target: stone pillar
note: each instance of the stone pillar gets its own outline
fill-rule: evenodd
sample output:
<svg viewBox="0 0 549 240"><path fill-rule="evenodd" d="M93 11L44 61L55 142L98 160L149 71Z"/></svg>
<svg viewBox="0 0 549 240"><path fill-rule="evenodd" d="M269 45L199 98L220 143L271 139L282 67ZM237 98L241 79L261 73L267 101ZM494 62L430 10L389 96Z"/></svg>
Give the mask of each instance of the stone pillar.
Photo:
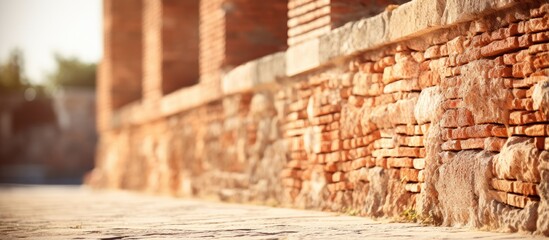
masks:
<svg viewBox="0 0 549 240"><path fill-rule="evenodd" d="M142 33L141 29L142 19L142 0L103 0L104 28L104 51L102 61L99 66L98 91L98 129L103 129L108 128L108 124L112 111L141 98L142 64L141 60L142 56Z"/></svg>
<svg viewBox="0 0 549 240"><path fill-rule="evenodd" d="M278 51L286 50L287 16L287 0L272 0L267 3L263 1L235 0L203 0L200 4L200 66L201 82L211 82L219 81L225 71L246 62Z"/></svg>
<svg viewBox="0 0 549 240"><path fill-rule="evenodd" d="M143 93L147 102L156 101L163 96L181 88L193 85L198 83L198 0L188 0L184 1L174 0L151 0L145 2L144 13L143 11L144 21L143 29L144 33L144 56L143 63L145 67L144 72Z"/></svg>
<svg viewBox="0 0 549 240"><path fill-rule="evenodd" d="M199 0L163 0L162 11L162 57L162 85L163 93L166 94L183 87L187 87L198 83L199 77L198 72L199 68L198 64L199 38L198 34L199 18Z"/></svg>
<svg viewBox="0 0 549 240"><path fill-rule="evenodd" d="M162 96L162 43L161 45L162 37L162 0L144 0L143 17L143 64L144 68L143 75L143 89L144 103L151 104L159 101Z"/></svg>
<svg viewBox="0 0 549 240"><path fill-rule="evenodd" d="M221 69L224 57L225 47L225 18L222 6L223 0L202 0L200 3L200 32L200 53L199 57L200 67L200 79L201 83L207 83L218 82L221 77Z"/></svg>

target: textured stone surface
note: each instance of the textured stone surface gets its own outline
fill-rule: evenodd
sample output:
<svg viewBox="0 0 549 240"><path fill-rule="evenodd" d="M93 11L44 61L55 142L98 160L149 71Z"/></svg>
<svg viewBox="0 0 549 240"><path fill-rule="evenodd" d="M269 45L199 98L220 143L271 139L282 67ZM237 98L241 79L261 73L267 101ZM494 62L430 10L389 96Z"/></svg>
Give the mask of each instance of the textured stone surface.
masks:
<svg viewBox="0 0 549 240"><path fill-rule="evenodd" d="M549 119L549 80L545 80L540 82L535 85L532 95L533 102L533 106L535 110L541 110Z"/></svg>
<svg viewBox="0 0 549 240"><path fill-rule="evenodd" d="M285 52L273 54L256 60L248 62L234 69L223 77L222 82L222 89L223 93L228 95L252 90L258 86L262 86L271 84L278 79L286 76L286 63Z"/></svg>
<svg viewBox="0 0 549 240"><path fill-rule="evenodd" d="M326 238L337 239L431 239L435 238L454 239L517 239L521 238L536 239L531 235L522 234L494 233L475 231L468 228L431 227L408 223L397 223L386 221L376 221L366 218L354 217L331 213L256 206L228 204L204 201L158 197L120 192L95 192L75 187L10 187L2 186L0 190L0 233L7 239L23 238L38 239L140 239L144 238L165 239L183 238L187 239L220 238L243 239L287 238L310 239Z"/></svg>

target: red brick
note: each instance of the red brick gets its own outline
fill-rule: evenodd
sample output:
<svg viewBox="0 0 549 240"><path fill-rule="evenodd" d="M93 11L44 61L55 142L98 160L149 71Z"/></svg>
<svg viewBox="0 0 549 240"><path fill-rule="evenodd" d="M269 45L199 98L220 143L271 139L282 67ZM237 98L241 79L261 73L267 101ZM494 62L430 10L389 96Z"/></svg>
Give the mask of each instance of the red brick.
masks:
<svg viewBox="0 0 549 240"><path fill-rule="evenodd" d="M332 180L333 182L337 182L346 181L347 179L345 175L345 173L341 172L335 172L332 176Z"/></svg>
<svg viewBox="0 0 549 240"><path fill-rule="evenodd" d="M549 17L547 16L546 16L542 18L538 18L530 19L528 22L528 32L538 32L543 31L549 29Z"/></svg>
<svg viewBox="0 0 549 240"><path fill-rule="evenodd" d="M522 78L528 76L534 72L535 70L534 66L531 62L527 61L525 62L520 62L513 65L512 70L512 76L516 78Z"/></svg>
<svg viewBox="0 0 549 240"><path fill-rule="evenodd" d="M508 54L504 54L503 56L503 60L505 65L512 65L517 63L516 57L517 53L510 53Z"/></svg>
<svg viewBox="0 0 549 240"><path fill-rule="evenodd" d="M401 146L420 147L424 146L423 139L423 137L421 136L400 136L396 139L398 139L398 144Z"/></svg>
<svg viewBox="0 0 549 240"><path fill-rule="evenodd" d="M388 158L387 160L387 164L388 168L409 168L413 167L413 159L411 158Z"/></svg>
<svg viewBox="0 0 549 240"><path fill-rule="evenodd" d="M440 47L439 45L435 45L430 47L424 52L424 58L427 59L437 58L441 56L440 53Z"/></svg>
<svg viewBox="0 0 549 240"><path fill-rule="evenodd" d="M461 150L461 145L460 140L450 140L445 142L441 145L441 149L445 151L454 151Z"/></svg>
<svg viewBox="0 0 549 240"><path fill-rule="evenodd" d="M547 42L549 41L549 32L542 32L538 33L532 34L532 40L534 43Z"/></svg>
<svg viewBox="0 0 549 240"><path fill-rule="evenodd" d="M490 57L516 50L519 48L519 42L517 37L510 37L502 40L496 41L495 41L481 48L481 55L484 57Z"/></svg>
<svg viewBox="0 0 549 240"><path fill-rule="evenodd" d="M338 168L337 163L333 162L327 162L324 166L323 170L330 173L335 172L339 169Z"/></svg>
<svg viewBox="0 0 549 240"><path fill-rule="evenodd" d="M512 181L497 179L492 179L491 182L491 186L495 189L500 191L509 192L513 192L513 183Z"/></svg>
<svg viewBox="0 0 549 240"><path fill-rule="evenodd" d="M290 158L296 160L307 160L308 158L308 156L306 152L304 151L294 151L296 152L291 152L290 154Z"/></svg>
<svg viewBox="0 0 549 240"><path fill-rule="evenodd" d="M533 64L536 69L540 69L544 68L549 67L549 53L545 52L547 53L538 54L534 59Z"/></svg>
<svg viewBox="0 0 549 240"><path fill-rule="evenodd" d="M525 182L516 181L512 183L513 185L513 192L525 195L533 196L537 196L538 195L537 190L537 185L533 183L529 183Z"/></svg>
<svg viewBox="0 0 549 240"><path fill-rule="evenodd" d="M484 138L469 138L471 139L460 140L460 143L461 149L465 150L466 149L483 149L484 147Z"/></svg>
<svg viewBox="0 0 549 240"><path fill-rule="evenodd" d="M503 147L507 140L506 138L496 138L492 137L490 138L486 138L484 142L484 149L487 151L492 151L499 152Z"/></svg>
<svg viewBox="0 0 549 240"><path fill-rule="evenodd" d="M537 124L535 125L531 125L526 127L524 131L525 134L529 136L545 136L549 135L549 133L545 130L547 130L547 125L543 124Z"/></svg>
<svg viewBox="0 0 549 240"><path fill-rule="evenodd" d="M405 168L401 168L400 171L400 178L402 181L409 182L418 182L418 178L419 170L415 169Z"/></svg>
<svg viewBox="0 0 549 240"><path fill-rule="evenodd" d="M499 66L498 66L489 70L488 75L489 78L495 78L508 77L512 77L513 75L513 67Z"/></svg>
<svg viewBox="0 0 549 240"><path fill-rule="evenodd" d="M457 124L462 127L465 126L469 126L474 125L474 119L471 111L468 110L464 108L459 108L461 109L457 109Z"/></svg>
<svg viewBox="0 0 549 240"><path fill-rule="evenodd" d="M545 52L549 51L549 43L540 43L542 44L538 44L530 46L529 45L528 52L528 53L532 55L536 54L540 52Z"/></svg>
<svg viewBox="0 0 549 240"><path fill-rule="evenodd" d="M494 197L495 200L502 203L507 203L507 194L506 192L491 190L489 190L491 196Z"/></svg>
<svg viewBox="0 0 549 240"><path fill-rule="evenodd" d="M395 142L393 139L387 138L381 138L383 139L379 139L374 142L374 147L378 149L383 148L387 149L391 149L395 147Z"/></svg>
<svg viewBox="0 0 549 240"><path fill-rule="evenodd" d="M380 157L376 157L375 160L375 165L384 169L388 169L387 160L387 158Z"/></svg>
<svg viewBox="0 0 549 240"><path fill-rule="evenodd" d="M537 201L532 198L531 198L524 196L508 193L507 196L507 204L520 208L524 208L529 202L535 201Z"/></svg>
<svg viewBox="0 0 549 240"><path fill-rule="evenodd" d="M473 47L480 47L485 46L491 42L491 38L489 33L485 32L483 33L472 37L471 44Z"/></svg>

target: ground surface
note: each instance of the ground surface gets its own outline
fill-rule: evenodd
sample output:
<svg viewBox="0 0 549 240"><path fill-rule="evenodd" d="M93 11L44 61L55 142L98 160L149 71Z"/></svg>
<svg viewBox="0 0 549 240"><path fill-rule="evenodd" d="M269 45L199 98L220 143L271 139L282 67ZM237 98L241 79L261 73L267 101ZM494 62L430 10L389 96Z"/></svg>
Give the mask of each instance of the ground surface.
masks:
<svg viewBox="0 0 549 240"><path fill-rule="evenodd" d="M380 222L360 217L342 216L332 213L244 205L228 204L143 195L124 192L98 192L79 187L0 186L0 239L16 239L20 238L35 239L175 239L209 238L216 239L230 238L251 239L428 239L517 239L534 238L529 235L482 232L464 228L425 227L416 224Z"/></svg>

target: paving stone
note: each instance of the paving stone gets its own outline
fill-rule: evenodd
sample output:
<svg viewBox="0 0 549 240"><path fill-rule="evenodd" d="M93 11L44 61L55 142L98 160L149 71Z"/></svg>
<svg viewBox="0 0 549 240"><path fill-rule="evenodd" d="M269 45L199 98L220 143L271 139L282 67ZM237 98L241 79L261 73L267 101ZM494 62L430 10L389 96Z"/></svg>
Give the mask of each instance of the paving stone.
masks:
<svg viewBox="0 0 549 240"><path fill-rule="evenodd" d="M3 185L0 189L0 233L3 239L25 238L30 239L201 239L205 238L220 239L398 239L533 239L532 235L485 232L477 231L466 228L425 226L413 223L396 223L385 220L377 221L368 218L348 216L335 213L269 207L250 205L243 205L146 195L127 192L105 191L93 191L89 189L75 186L25 186ZM413 190L419 191L417 184Z"/></svg>

